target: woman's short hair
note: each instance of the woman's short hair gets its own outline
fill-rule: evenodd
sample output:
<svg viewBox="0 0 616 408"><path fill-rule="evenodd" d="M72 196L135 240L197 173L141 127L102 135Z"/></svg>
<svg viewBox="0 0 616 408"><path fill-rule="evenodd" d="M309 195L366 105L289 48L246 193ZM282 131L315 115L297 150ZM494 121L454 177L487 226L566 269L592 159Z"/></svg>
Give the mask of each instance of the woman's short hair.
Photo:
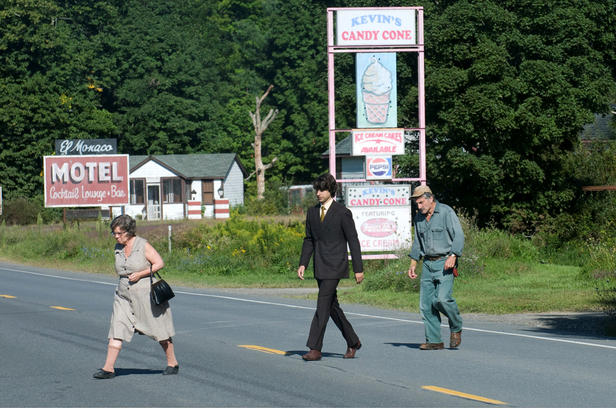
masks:
<svg viewBox="0 0 616 408"><path fill-rule="evenodd" d="M119 227L122 231L126 232L130 236L136 236L136 222L133 218L128 215L121 215L116 217L112 220L110 226L113 233L115 229Z"/></svg>
<svg viewBox="0 0 616 408"><path fill-rule="evenodd" d="M317 190L324 191L329 191L332 197L336 195L337 189L338 188L337 183L334 177L330 174L325 174L318 177L313 183L313 187L316 193Z"/></svg>

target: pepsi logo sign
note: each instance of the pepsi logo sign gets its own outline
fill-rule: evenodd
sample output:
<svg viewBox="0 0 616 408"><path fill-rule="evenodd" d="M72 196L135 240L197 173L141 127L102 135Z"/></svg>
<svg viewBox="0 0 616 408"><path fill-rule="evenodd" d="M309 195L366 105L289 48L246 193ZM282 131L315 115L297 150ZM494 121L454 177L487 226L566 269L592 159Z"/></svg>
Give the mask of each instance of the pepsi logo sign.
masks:
<svg viewBox="0 0 616 408"><path fill-rule="evenodd" d="M389 160L382 158L375 158L370 161L369 166L370 173L376 176L384 176L390 173L391 167Z"/></svg>
<svg viewBox="0 0 616 408"><path fill-rule="evenodd" d="M393 234L397 232L397 224L393 221L389 219L385 218L373 218L369 219L362 223L360 229L362 233L370 237L381 238L386 237Z"/></svg>

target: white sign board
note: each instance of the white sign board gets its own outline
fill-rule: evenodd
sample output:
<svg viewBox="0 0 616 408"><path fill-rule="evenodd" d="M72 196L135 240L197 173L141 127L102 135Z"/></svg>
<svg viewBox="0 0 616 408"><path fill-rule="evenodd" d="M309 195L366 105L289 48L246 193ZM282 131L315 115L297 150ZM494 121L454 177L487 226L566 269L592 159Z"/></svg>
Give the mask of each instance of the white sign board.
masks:
<svg viewBox="0 0 616 408"><path fill-rule="evenodd" d="M397 82L396 53L356 53L356 68L357 128L394 128L398 126L397 121Z"/></svg>
<svg viewBox="0 0 616 408"><path fill-rule="evenodd" d="M383 155L388 156L405 154L405 146L404 129L352 129L352 155L355 156L369 155L373 156L378 155Z"/></svg>
<svg viewBox="0 0 616 408"><path fill-rule="evenodd" d="M348 187L346 191L346 205L352 211L361 246L363 252L391 251L410 248L412 240L411 229L410 185L385 185L380 185L360 187Z"/></svg>
<svg viewBox="0 0 616 408"><path fill-rule="evenodd" d="M407 206L410 210L411 204L409 199L410 195L410 185L379 185L360 187L348 187L346 191L346 206L350 208L353 207L370 207L377 206L381 207L396 206Z"/></svg>
<svg viewBox="0 0 616 408"><path fill-rule="evenodd" d="M129 162L128 155L75 155L73 156L44 156L44 175L45 207L110 206L129 205Z"/></svg>
<svg viewBox="0 0 616 408"><path fill-rule="evenodd" d="M417 44L416 33L416 14L414 9L351 9L347 10L337 10L336 15L336 45L341 46L349 45L354 46L362 45L381 46L413 45Z"/></svg>

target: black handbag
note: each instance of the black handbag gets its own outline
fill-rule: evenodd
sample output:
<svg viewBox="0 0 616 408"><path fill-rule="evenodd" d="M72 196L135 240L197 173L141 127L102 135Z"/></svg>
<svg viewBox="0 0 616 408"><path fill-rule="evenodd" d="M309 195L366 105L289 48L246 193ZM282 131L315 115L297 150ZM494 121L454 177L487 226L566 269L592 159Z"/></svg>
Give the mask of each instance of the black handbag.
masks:
<svg viewBox="0 0 616 408"><path fill-rule="evenodd" d="M157 305L161 305L174 297L175 295L173 291L167 282L156 272L156 274L159 280L153 283L153 275L152 268L150 264L150 271L151 291L150 296L153 303Z"/></svg>

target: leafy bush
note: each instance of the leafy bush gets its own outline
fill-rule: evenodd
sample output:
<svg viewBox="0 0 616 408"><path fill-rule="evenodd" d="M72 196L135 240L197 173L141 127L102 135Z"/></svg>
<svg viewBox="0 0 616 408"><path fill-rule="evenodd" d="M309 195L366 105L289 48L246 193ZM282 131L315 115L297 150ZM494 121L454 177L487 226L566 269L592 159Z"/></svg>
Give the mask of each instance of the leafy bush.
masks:
<svg viewBox="0 0 616 408"><path fill-rule="evenodd" d="M237 208L239 213L250 215L274 215L287 214L289 213L288 202L288 198L286 194L286 190L278 180L267 180L263 199L259 200L256 196L256 185L250 183L247 187L247 196L244 205Z"/></svg>
<svg viewBox="0 0 616 408"><path fill-rule="evenodd" d="M604 225L605 228L597 231L594 239L589 239L584 243L580 243L581 248L580 253L582 272L586 279L592 279L595 284L595 288L598 302L603 311L616 319L616 235L613 234L613 221Z"/></svg>
<svg viewBox="0 0 616 408"><path fill-rule="evenodd" d="M231 218L225 221L183 221L174 228L172 252L167 253L167 224L143 223L138 230L163 256L171 277L177 276L199 284L208 281L207 276L232 277L227 281L233 284L266 285L274 281L281 285L298 285L295 273L304 234L303 217L249 217L232 210ZM113 263L113 240L101 223L84 223L79 229L58 225L7 226L4 221L0 226L0 255L16 260L41 261L63 265L77 265L81 268L99 271L111 271ZM460 216L466 237L466 245L459 267L463 281L473 283L476 276L483 281L500 281L507 276L528 275L529 271L543 266L537 264L540 256L546 255L535 246L533 240L492 229L478 229L471 218ZM579 281L592 281L596 287L597 299L608 314L616 315L616 234L612 235L610 227L596 233L596 237L583 243L579 241L571 244L571 251L579 258L578 263L584 267ZM365 260L366 278L359 291L378 298L389 291L400 297L419 291L419 280L410 280L407 275L409 263L408 251L401 251L397 260ZM220 280L224 285L227 279Z"/></svg>
<svg viewBox="0 0 616 408"><path fill-rule="evenodd" d="M85 256L90 257L96 253L98 258L109 262L113 262L112 240L108 234L89 231L81 231L70 228L64 229L60 227L48 227L43 231L40 226L13 228L1 226L2 237L0 241L0 248L9 252L14 256L30 260L43 259L48 261L53 260L81 260Z"/></svg>
<svg viewBox="0 0 616 408"><path fill-rule="evenodd" d="M478 228L474 219L464 214L460 214L459 217L465 236L465 246L462 257L459 260L458 268L462 274L483 274L486 269L485 259L496 258L516 259L526 261L534 262L538 261L540 255L539 251L530 240L522 236L513 235L501 230L493 228Z"/></svg>
<svg viewBox="0 0 616 408"><path fill-rule="evenodd" d="M37 216L41 210L41 206L34 203L24 198L19 198L4 202L2 215L0 219L6 222L7 225L22 225L35 224L37 221Z"/></svg>
<svg viewBox="0 0 616 408"><path fill-rule="evenodd" d="M533 245L532 241L523 237L512 235L500 230L488 228L490 229L477 230L473 232L472 236L467 237L465 253L475 254L481 257L496 257L509 259L514 258L526 261L536 261L540 258L538 248Z"/></svg>
<svg viewBox="0 0 616 408"><path fill-rule="evenodd" d="M236 207L236 211L241 214L246 215L258 216L263 215L284 215L306 213L308 208L315 205L318 202L314 193L310 192L306 194L298 205L289 206L289 188L276 180L268 180L266 183L266 188L263 199L259 201L256 197L255 185L248 185L246 197L244 205Z"/></svg>
<svg viewBox="0 0 616 408"><path fill-rule="evenodd" d="M587 246L587 251L586 262L583 267L583 272L588 278L595 280L595 288L598 301L603 311L609 315L616 318L616 247L607 243L592 244Z"/></svg>
<svg viewBox="0 0 616 408"><path fill-rule="evenodd" d="M315 206L318 202L316 196L312 191L304 196L299 205L294 206L290 208L290 212L294 214L306 214L309 208Z"/></svg>
<svg viewBox="0 0 616 408"><path fill-rule="evenodd" d="M395 292L418 292L420 280L419 278L412 280L407 275L409 262L405 260L399 263L398 268L393 267L382 269L378 269L374 272L366 276L363 285L363 290L369 291L373 291L389 289Z"/></svg>
<svg viewBox="0 0 616 408"><path fill-rule="evenodd" d="M58 222L62 220L62 210L59 208L44 208L42 197L37 197L32 199L20 198L4 201L3 206L3 212L0 218L0 222L4 222L8 225L26 225Z"/></svg>
<svg viewBox="0 0 616 408"><path fill-rule="evenodd" d="M251 270L267 269L276 273L288 273L296 267L296 263L303 240L304 228L302 223L295 221L286 222L281 220L250 220L233 210L231 216L225 223L207 224L202 224L184 233L175 240L175 245L184 251L185 256L189 253L195 268L209 269L208 273L213 272L219 274L243 272Z"/></svg>

